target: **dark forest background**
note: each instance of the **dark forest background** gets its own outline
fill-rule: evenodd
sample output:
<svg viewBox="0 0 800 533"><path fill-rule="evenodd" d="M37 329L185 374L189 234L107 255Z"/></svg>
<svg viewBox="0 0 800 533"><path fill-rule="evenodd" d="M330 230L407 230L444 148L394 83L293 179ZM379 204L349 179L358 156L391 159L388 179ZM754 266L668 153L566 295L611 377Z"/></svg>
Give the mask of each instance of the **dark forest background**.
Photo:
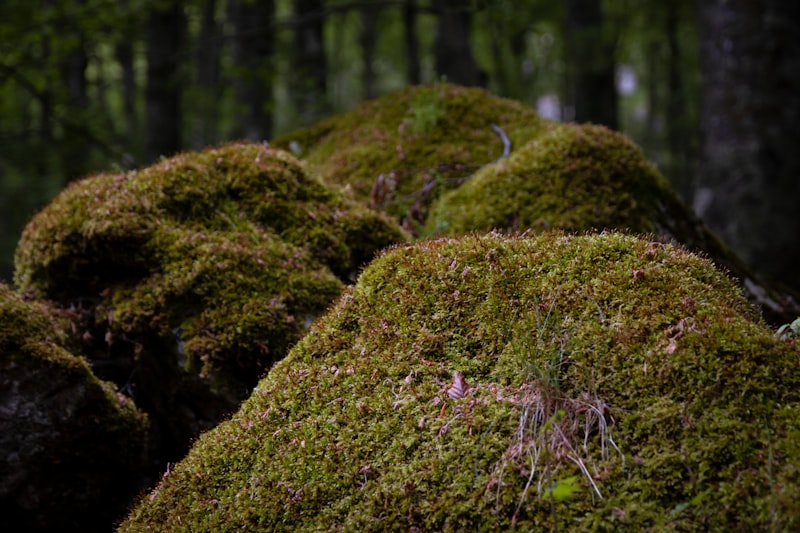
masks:
<svg viewBox="0 0 800 533"><path fill-rule="evenodd" d="M800 288L796 274L800 261L800 51L800 2L757 0L385 0L188 0L1 0L0 15L0 279L11 281L14 247L27 220L72 180L93 172L137 168L180 150L198 149L232 139L266 140L406 85L439 81L485 87L495 94L523 101L553 119L606 124L631 136L710 226L757 270Z"/></svg>

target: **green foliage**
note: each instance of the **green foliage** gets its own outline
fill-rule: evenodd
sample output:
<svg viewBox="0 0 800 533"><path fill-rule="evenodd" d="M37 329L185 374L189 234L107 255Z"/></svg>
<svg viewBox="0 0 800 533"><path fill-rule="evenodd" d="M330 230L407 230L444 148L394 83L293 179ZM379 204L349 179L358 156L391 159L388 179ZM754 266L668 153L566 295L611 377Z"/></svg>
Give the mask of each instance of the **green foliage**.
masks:
<svg viewBox="0 0 800 533"><path fill-rule="evenodd" d="M579 479L579 476L571 476L569 477L558 480L545 490L544 494L557 502L562 502L567 500L574 494L582 491L582 489L577 483Z"/></svg>
<svg viewBox="0 0 800 533"><path fill-rule="evenodd" d="M444 90L444 85L434 84L433 86L424 88L420 90L415 94L409 110L409 124L413 132L419 134L431 134L445 113Z"/></svg>
<svg viewBox="0 0 800 533"><path fill-rule="evenodd" d="M777 333L778 337L782 339L800 338L800 317L799 317L791 323L783 324L778 328Z"/></svg>

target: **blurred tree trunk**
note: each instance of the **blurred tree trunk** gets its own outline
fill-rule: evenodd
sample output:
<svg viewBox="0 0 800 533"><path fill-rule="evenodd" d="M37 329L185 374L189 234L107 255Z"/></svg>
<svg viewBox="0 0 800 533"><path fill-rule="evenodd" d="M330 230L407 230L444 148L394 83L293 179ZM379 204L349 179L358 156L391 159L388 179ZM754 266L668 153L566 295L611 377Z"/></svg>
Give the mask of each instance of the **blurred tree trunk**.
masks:
<svg viewBox="0 0 800 533"><path fill-rule="evenodd" d="M274 52L273 32L275 12L274 1L270 0L230 0L229 13L235 32L233 44L235 71L234 87L240 107L236 119L235 136L252 140L266 140L270 138L273 126L272 115L272 63Z"/></svg>
<svg viewBox="0 0 800 533"><path fill-rule="evenodd" d="M377 25L380 9L374 5L370 4L366 4L361 7L360 12L361 25L359 41L362 53L362 77L363 99L370 99L376 97L376 81L375 77L374 64L377 40Z"/></svg>
<svg viewBox="0 0 800 533"><path fill-rule="evenodd" d="M408 84L415 85L421 83L421 69L419 49L416 31L416 23L418 8L415 0L405 0L403 7L403 31L406 62L406 80Z"/></svg>
<svg viewBox="0 0 800 533"><path fill-rule="evenodd" d="M68 25L75 33L70 36L74 38L74 43L61 66L62 83L66 90L66 113L74 121L88 128L85 113L88 102L86 73L89 61L86 51L86 42L85 37L80 30L74 29L79 27L77 20L72 20ZM62 171L66 182L82 177L88 170L87 165L87 147L84 140L68 133L61 138L61 160ZM76 2L78 8L82 5L82 1Z"/></svg>
<svg viewBox="0 0 800 533"><path fill-rule="evenodd" d="M222 96L222 86L220 82L220 49L222 45L222 33L216 15L218 4L217 0L203 0L201 7L201 23L195 53L195 58L197 87L200 94L200 107L195 111L193 133L193 144L198 148L215 144L218 140L218 124L220 115L219 102ZM238 2L232 1L230 5L238 5Z"/></svg>
<svg viewBox="0 0 800 533"><path fill-rule="evenodd" d="M290 96L294 105L295 112L302 125L308 125L321 117L328 111L327 96L327 61L325 52L323 0L293 0L293 15L295 22L295 27L292 51L291 74L289 81Z"/></svg>
<svg viewBox="0 0 800 533"><path fill-rule="evenodd" d="M141 147L136 145L134 139L138 137L139 123L136 111L136 79L134 67L134 59L133 44L138 27L132 29L133 22L130 18L130 7L129 0L118 0L119 9L124 18L128 18L122 33L115 46L115 58L121 68L121 82L120 86L123 112L122 130L127 142L123 143L134 153L138 153ZM133 156L134 161L139 157Z"/></svg>
<svg viewBox="0 0 800 533"><path fill-rule="evenodd" d="M800 149L800 41L797 37L800 26L800 3L758 0L710 0L699 3L701 65L703 74L701 124L703 138L694 204L698 214L756 270L779 279L796 288L800 288L797 269L800 264L800 247L796 241L800 231Z"/></svg>
<svg viewBox="0 0 800 533"><path fill-rule="evenodd" d="M435 66L437 75L445 77L449 82L470 86L482 86L486 84L485 74L481 71L473 55L470 44L471 28L471 8L469 4L459 0L433 0L433 8L438 16L434 46Z"/></svg>
<svg viewBox="0 0 800 533"><path fill-rule="evenodd" d="M172 0L168 2L153 3L147 17L145 34L147 67L146 96L145 152L145 159L148 164L163 156L169 156L179 151L182 147L182 133L183 117L181 108L182 94L182 60L181 55L186 25L182 2Z"/></svg>
<svg viewBox="0 0 800 533"><path fill-rule="evenodd" d="M618 106L615 82L615 65L612 41L605 35L604 20L600 0L569 0L565 3L567 8L566 23L568 66L572 71L571 80L571 100L575 109L574 120L578 122L590 122L618 129Z"/></svg>
<svg viewBox="0 0 800 533"><path fill-rule="evenodd" d="M666 124L667 146L670 157L669 168L665 169L665 174L669 176L679 195L689 203L692 196L694 187L694 173L691 167L692 153L692 140L696 135L692 126L689 122L683 75L683 62L678 33L680 23L679 2L671 1L663 4L665 11L665 32L667 39L667 75L668 83Z"/></svg>

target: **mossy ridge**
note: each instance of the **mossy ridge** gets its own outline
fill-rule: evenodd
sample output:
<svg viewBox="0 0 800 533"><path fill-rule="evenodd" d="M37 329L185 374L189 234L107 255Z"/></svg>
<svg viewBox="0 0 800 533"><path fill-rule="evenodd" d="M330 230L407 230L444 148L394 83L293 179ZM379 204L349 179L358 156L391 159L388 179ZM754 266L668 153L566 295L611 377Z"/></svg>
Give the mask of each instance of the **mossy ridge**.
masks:
<svg viewBox="0 0 800 533"><path fill-rule="evenodd" d="M491 126L498 126L506 134L513 147L519 146L556 124L541 117L532 109L518 102L493 96L481 89L464 87L443 83L413 86L362 104L352 110L329 118L310 127L284 135L274 141L275 145L287 148L294 147L316 170L325 182L338 186L360 201L368 202L400 219L406 218L413 222L413 226L424 220L426 208L430 201L446 190L457 186L479 168L501 157L506 149L502 138ZM381 175L387 180L379 192L374 189Z"/></svg>
<svg viewBox="0 0 800 533"><path fill-rule="evenodd" d="M303 335L313 318L321 314L367 261L381 248L409 238L389 217L351 202L310 175L304 163L284 151L266 145L241 142L175 156L138 171L94 175L70 185L28 223L17 250L15 280L20 290L55 301L75 316L74 325L98 374L134 391L171 433L181 426L171 414L184 408L199 418L186 420L185 437L214 424L249 394L259 377Z"/></svg>
<svg viewBox="0 0 800 533"><path fill-rule="evenodd" d="M547 529L556 524L559 530L728 530L778 530L799 525L800 514L792 503L798 495L797 446L799 372L796 348L777 340L732 282L709 262L674 246L615 233L579 235L548 232L534 237L471 236L423 241L386 252L259 384L252 396L231 419L201 437L188 456L132 512L120 531L245 529L250 531L419 529L430 530ZM589 432L584 459L604 498L593 498L587 477L580 477L582 491L563 501L551 502L534 488L523 499L533 439L519 441L522 392L555 384L555 399L600 402L617 423L609 428L622 454L602 455L597 433ZM573 462L550 457L550 482L581 474ZM463 396L449 394L457 370L469 384ZM525 453L514 453L515 441Z"/></svg>

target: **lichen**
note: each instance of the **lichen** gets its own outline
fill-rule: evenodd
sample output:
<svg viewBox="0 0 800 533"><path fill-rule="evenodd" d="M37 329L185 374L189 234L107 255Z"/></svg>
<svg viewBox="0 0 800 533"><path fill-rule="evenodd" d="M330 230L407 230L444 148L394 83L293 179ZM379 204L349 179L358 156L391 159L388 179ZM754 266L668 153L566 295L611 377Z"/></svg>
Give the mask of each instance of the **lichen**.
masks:
<svg viewBox="0 0 800 533"><path fill-rule="evenodd" d="M374 261L286 357L270 371L235 415L199 438L192 450L133 510L119 531L184 531L461 530L662 531L791 530L800 526L799 491L800 361L795 345L776 338L732 280L705 259L676 246L620 233L578 234L547 232L529 236L490 234L436 239L393 248Z"/></svg>
<svg viewBox="0 0 800 533"><path fill-rule="evenodd" d="M21 291L57 302L73 319L73 326L98 374L108 376L157 417L162 430L174 446L183 447L197 431L213 426L223 414L236 407L264 372L288 350L374 254L385 246L408 239L401 229L386 216L354 204L320 183L300 161L284 151L260 144L234 143L199 152L180 154L138 171L94 175L70 185L28 223L16 252L15 282Z"/></svg>

